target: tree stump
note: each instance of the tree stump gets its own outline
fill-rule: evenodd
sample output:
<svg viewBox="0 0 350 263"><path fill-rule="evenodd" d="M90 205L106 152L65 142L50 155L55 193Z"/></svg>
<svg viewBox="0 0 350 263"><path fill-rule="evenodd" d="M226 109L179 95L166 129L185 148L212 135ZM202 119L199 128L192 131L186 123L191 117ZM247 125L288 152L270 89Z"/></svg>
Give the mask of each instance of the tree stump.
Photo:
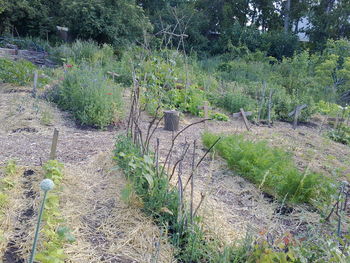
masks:
<svg viewBox="0 0 350 263"><path fill-rule="evenodd" d="M172 110L170 111L164 111L164 123L165 121L164 129L170 131L177 131L179 127L179 112L175 111L176 110Z"/></svg>

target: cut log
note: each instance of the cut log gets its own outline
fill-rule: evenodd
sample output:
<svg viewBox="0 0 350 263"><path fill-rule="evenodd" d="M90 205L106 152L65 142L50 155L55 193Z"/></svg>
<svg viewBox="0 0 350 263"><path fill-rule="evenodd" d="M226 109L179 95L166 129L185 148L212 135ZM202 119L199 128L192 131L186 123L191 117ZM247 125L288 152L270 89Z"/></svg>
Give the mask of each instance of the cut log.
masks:
<svg viewBox="0 0 350 263"><path fill-rule="evenodd" d="M164 123L165 121L164 129L170 131L177 131L179 128L179 112L174 110L170 110L172 111L164 111Z"/></svg>

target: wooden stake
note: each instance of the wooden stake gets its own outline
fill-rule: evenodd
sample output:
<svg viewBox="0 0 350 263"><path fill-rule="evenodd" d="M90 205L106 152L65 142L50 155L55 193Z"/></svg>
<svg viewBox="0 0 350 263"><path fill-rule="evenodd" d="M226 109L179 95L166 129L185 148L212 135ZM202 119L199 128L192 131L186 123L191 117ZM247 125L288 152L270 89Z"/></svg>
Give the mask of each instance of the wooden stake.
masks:
<svg viewBox="0 0 350 263"><path fill-rule="evenodd" d="M193 145L194 149L193 147L192 165L192 169L193 173L191 177L191 183L190 200L190 219L191 225L193 222L193 205L194 197L193 199L194 191L194 183L195 165L195 161L196 145L196 141L195 139Z"/></svg>
<svg viewBox="0 0 350 263"><path fill-rule="evenodd" d="M302 105L296 106L294 110L287 115L290 117L294 116L293 127L294 131L295 130L297 126L298 118L300 114L303 109L308 107L307 103Z"/></svg>
<svg viewBox="0 0 350 263"><path fill-rule="evenodd" d="M272 100L273 91L271 88L270 90L268 104L268 126L271 127L271 116Z"/></svg>
<svg viewBox="0 0 350 263"><path fill-rule="evenodd" d="M208 110L209 104L208 106L208 101L205 101L204 104L204 118L207 119L208 119ZM207 122L204 122L204 129L207 130Z"/></svg>
<svg viewBox="0 0 350 263"><path fill-rule="evenodd" d="M299 113L298 106L297 108L296 106L294 116L293 127L294 131L297 127L297 125Z"/></svg>
<svg viewBox="0 0 350 263"><path fill-rule="evenodd" d="M55 160L56 158L56 153L58 138L59 132L55 127L54 131L52 143L50 156L50 160Z"/></svg>
<svg viewBox="0 0 350 263"><path fill-rule="evenodd" d="M36 70L34 73L34 82L32 94L32 95L35 99L37 95L37 85L38 77L38 73Z"/></svg>
<svg viewBox="0 0 350 263"><path fill-rule="evenodd" d="M242 115L244 123L248 131L250 130L249 124L244 111L242 107L240 110L240 111Z"/></svg>

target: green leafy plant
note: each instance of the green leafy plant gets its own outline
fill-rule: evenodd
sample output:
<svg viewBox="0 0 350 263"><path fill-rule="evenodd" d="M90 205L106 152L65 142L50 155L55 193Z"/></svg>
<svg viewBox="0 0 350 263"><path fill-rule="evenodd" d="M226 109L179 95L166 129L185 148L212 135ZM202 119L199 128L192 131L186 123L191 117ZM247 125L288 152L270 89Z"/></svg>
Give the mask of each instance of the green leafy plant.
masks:
<svg viewBox="0 0 350 263"><path fill-rule="evenodd" d="M0 81L7 83L11 83L19 85L25 85L33 82L34 74L35 69L36 71L36 66L30 62L26 60L13 61L13 60L2 58L0 58Z"/></svg>
<svg viewBox="0 0 350 263"><path fill-rule="evenodd" d="M209 118L214 119L220 121L229 121L229 117L226 114L218 112L210 112L209 114Z"/></svg>
<svg viewBox="0 0 350 263"><path fill-rule="evenodd" d="M44 164L43 169L45 173L45 178L50 179L55 183L55 187L47 196L43 217L44 225L42 230L43 238L42 246L40 247L38 252L35 256L35 260L45 263L55 262L60 263L64 263L67 257L64 251L63 246L67 243L75 242L75 239L68 227L64 226L64 220L60 211L60 201L59 196L60 186L64 176L63 171L64 165L55 160L51 160Z"/></svg>
<svg viewBox="0 0 350 263"><path fill-rule="evenodd" d="M349 126L342 124L328 132L328 137L334 141L347 145L350 145L350 126Z"/></svg>

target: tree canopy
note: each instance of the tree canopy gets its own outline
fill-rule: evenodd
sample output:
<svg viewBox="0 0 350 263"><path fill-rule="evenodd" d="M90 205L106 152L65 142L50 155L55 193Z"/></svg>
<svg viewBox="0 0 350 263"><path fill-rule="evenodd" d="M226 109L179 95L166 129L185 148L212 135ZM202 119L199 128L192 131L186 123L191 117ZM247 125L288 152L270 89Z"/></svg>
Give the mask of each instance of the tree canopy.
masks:
<svg viewBox="0 0 350 263"><path fill-rule="evenodd" d="M49 1L39 0L0 0L0 35L9 34L22 36L55 37L57 25L68 27L73 38L92 39L100 43L109 43L115 46L123 46L142 40L145 33L151 33L159 39L155 43L170 44L174 47L178 47L182 37L186 36L186 49L204 53L216 54L226 52L232 47L244 46L253 51L257 49L264 50L269 54L277 57L288 56L298 48L297 38L293 35L303 32L307 34L311 42L310 47L316 50L323 50L328 39L350 38L350 0L283 0L147 0L53 0ZM302 26L300 21L308 21L308 26Z"/></svg>

